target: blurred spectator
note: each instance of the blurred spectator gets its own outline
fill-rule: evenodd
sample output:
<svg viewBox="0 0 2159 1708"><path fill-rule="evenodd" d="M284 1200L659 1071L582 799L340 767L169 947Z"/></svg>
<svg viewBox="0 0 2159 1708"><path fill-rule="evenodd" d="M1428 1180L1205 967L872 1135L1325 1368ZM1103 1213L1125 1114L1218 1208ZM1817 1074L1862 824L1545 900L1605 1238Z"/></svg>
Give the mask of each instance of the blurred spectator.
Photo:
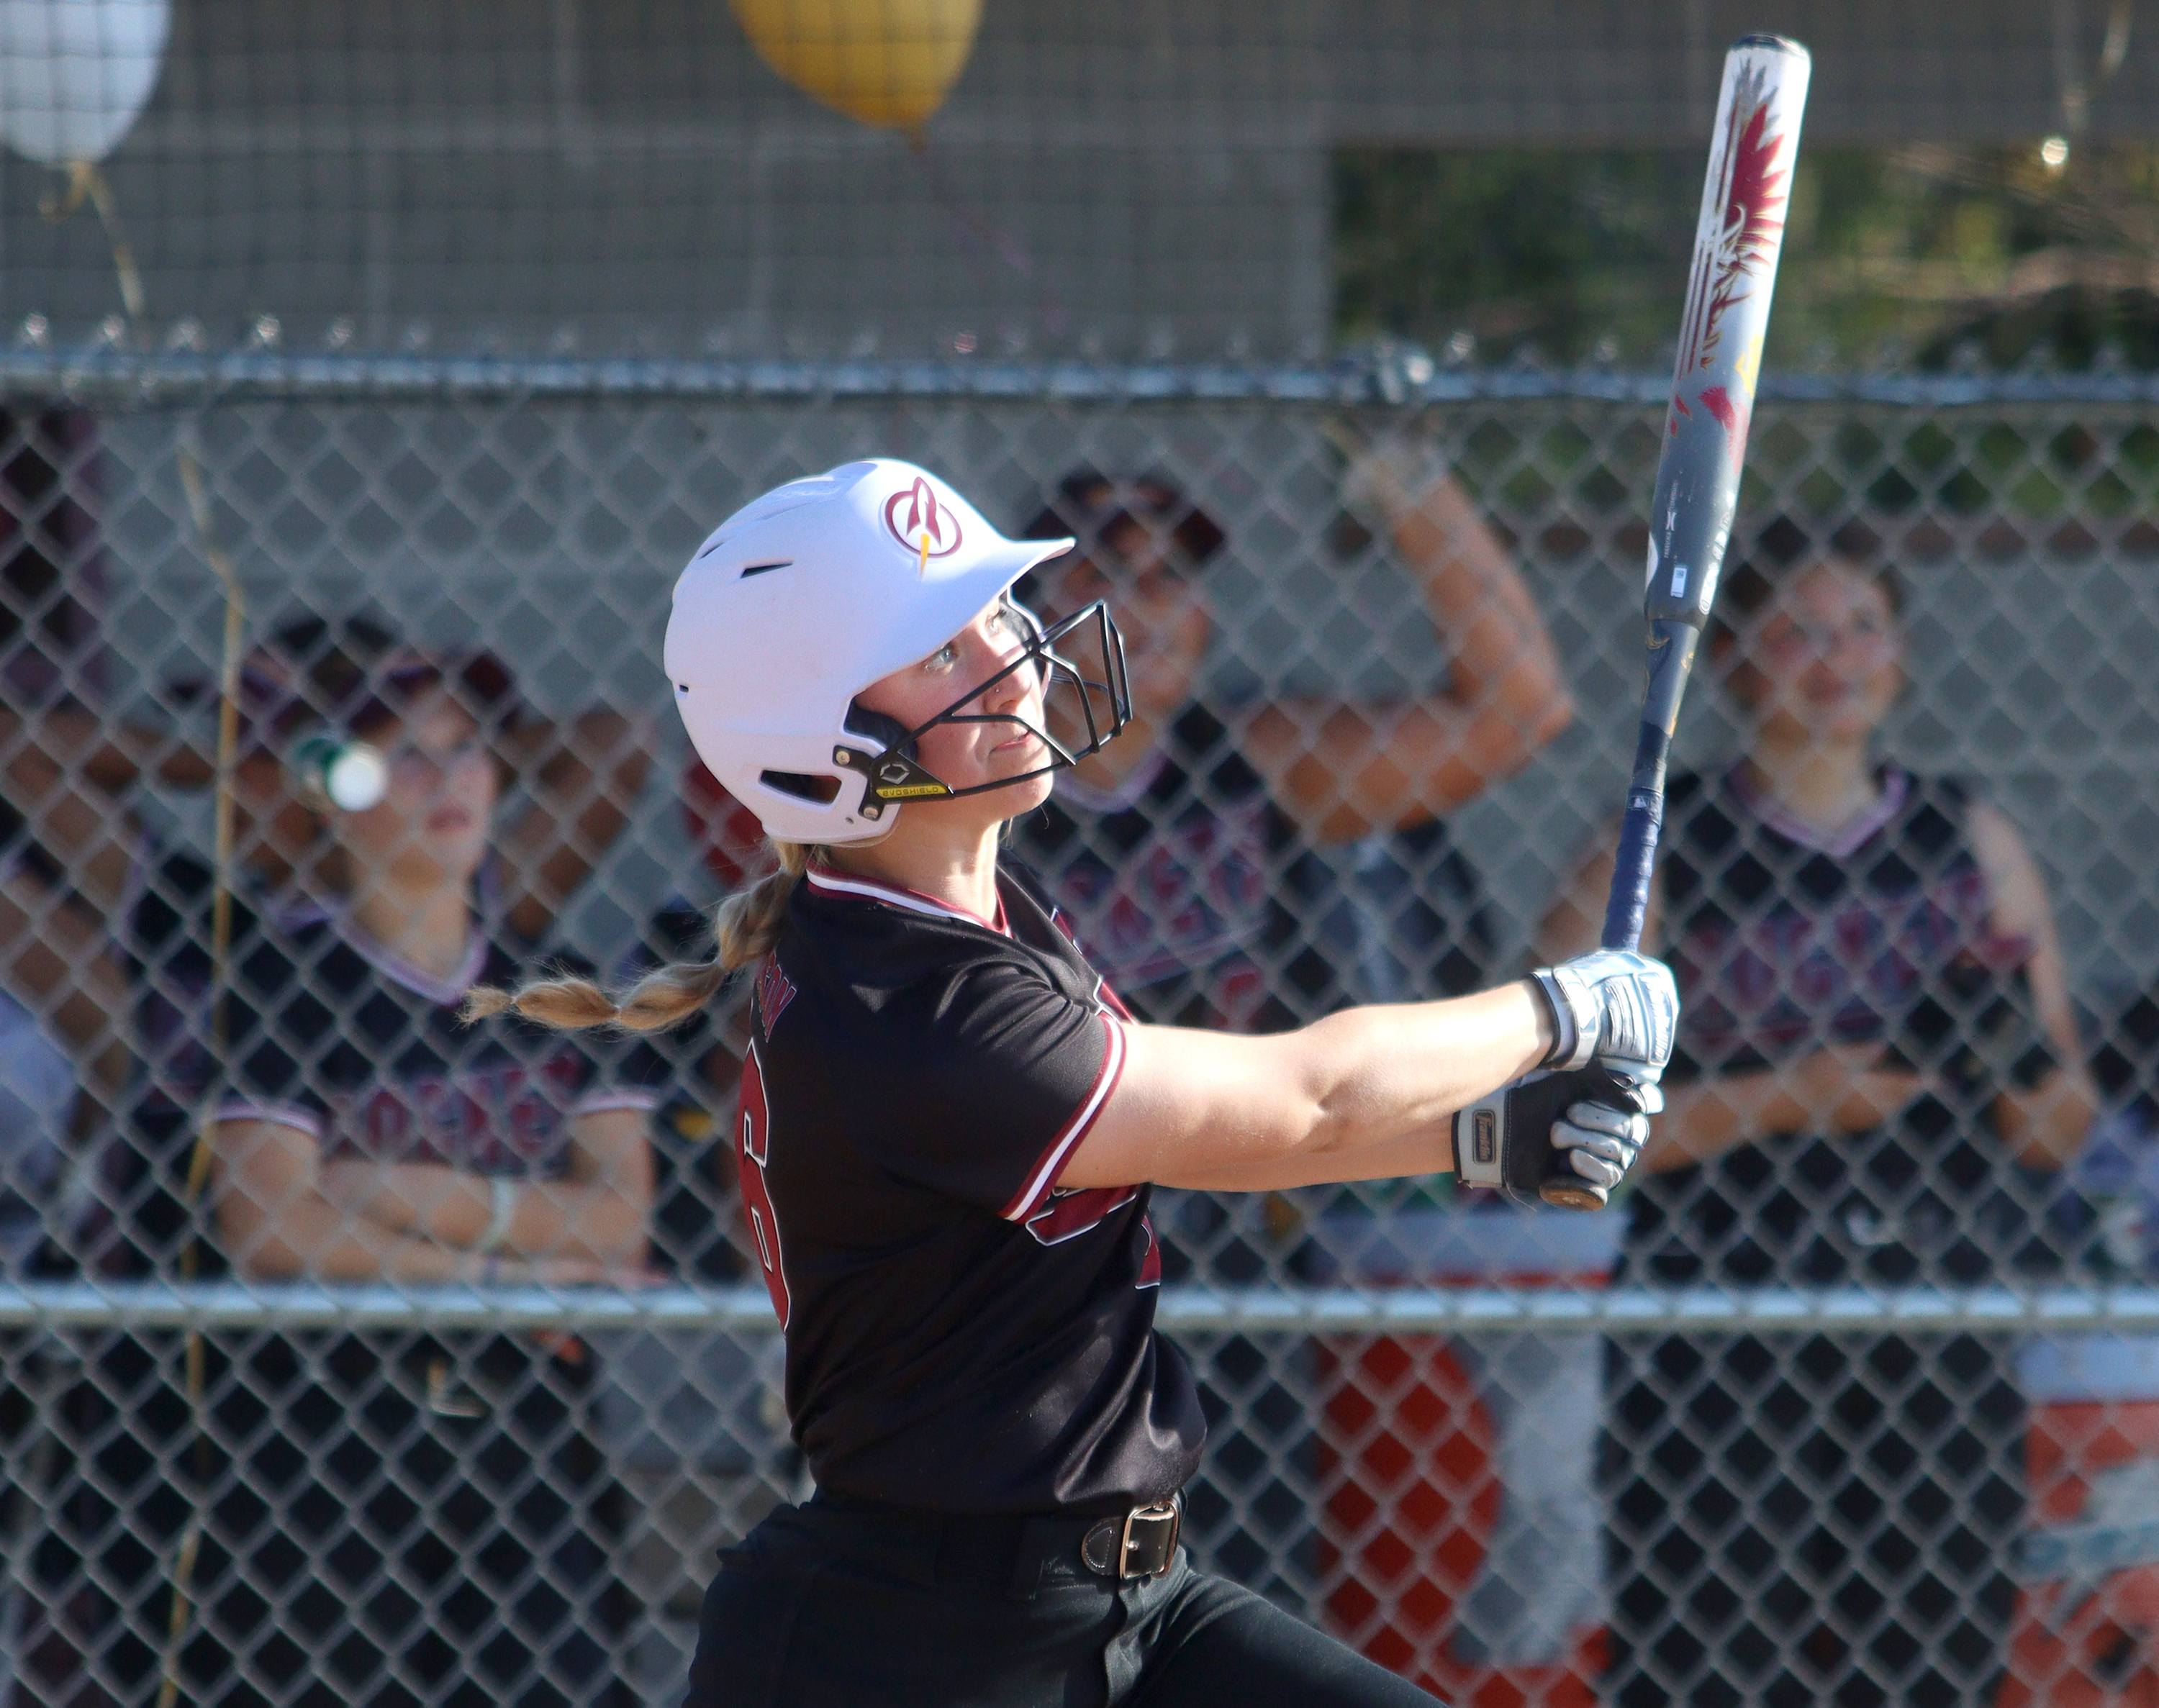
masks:
<svg viewBox="0 0 2159 1708"><path fill-rule="evenodd" d="M103 1146L73 1246L88 1268L118 1276L217 1271L223 1262L188 1183L201 1107L223 1074L209 1011L213 881L206 861L145 835L126 808L127 792L149 777L185 788L213 780L207 747L101 721L69 706L31 720L0 713L10 794L29 810L40 846L60 851L74 904L106 921L133 986L108 1012L127 1016L142 1071L127 1090L119 1133ZM54 1690L85 1666L122 1695L158 1669L179 1529L207 1485L175 1339L153 1334L113 1334L89 1343L89 1377L70 1393L62 1432L82 1455L76 1495L49 1533L38 1577L48 1610L23 1640L35 1674ZM236 970L287 965L312 988L314 950L349 970L355 950L332 949L363 903L380 924L383 897L410 888L410 857L390 858L391 877L375 883L322 815L297 794L288 763L295 744L363 686L397 671L408 692L442 667L404 652L382 624L309 617L286 624L246 659L236 794L238 864L229 964ZM506 671L490 656L452 660L450 695L479 718L458 745L475 867L442 882L458 893L426 922L438 929L474 911L493 955L527 950L621 827L645 764L635 730L619 713L591 712L563 727L520 714ZM278 1405L298 1405L277 1385L297 1379L293 1346L275 1340L251 1350L261 1367L236 1374L230 1347L210 1348L212 1400L274 1391ZM303 1064L318 1094L360 1062L354 1043L325 1037ZM551 1389L536 1378L524 1384L541 1426L590 1383L589 1359ZM575 1158L531 1146L514 1153L473 1153L496 1172L562 1168ZM197 1565L200 1585L230 1572L236 1536L215 1525ZM382 1004L355 986L334 1003L330 1020L363 1032ZM507 779L520 782L531 805L490 843L488 826ZM225 1022L236 1042L264 988L240 976ZM217 1631L189 1650L194 1676L210 1677L229 1645ZM417 1054L392 1053L386 1069L419 1074L444 1096L456 1074L429 1075ZM506 1341L485 1354L512 1372L554 1366ZM564 1090L550 1081L539 1102L508 1106L520 1121ZM562 1276L591 1272L572 1250L554 1260ZM375 695L379 712L396 731L404 706ZM381 1404L391 1404L402 1375L386 1369ZM391 977L385 1000L394 1007L406 990ZM178 697L205 700L201 685L182 685ZM236 1492L216 1490L221 1520Z"/></svg>
<svg viewBox="0 0 2159 1708"><path fill-rule="evenodd" d="M1080 548L1023 582L1022 596L1051 619L1106 598L1125 637L1135 717L1120 739L1059 780L1052 802L1021 829L1016 851L1038 871L1132 1012L1148 1021L1265 1031L1298 1024L1349 999L1344 983L1372 949L1363 936L1420 943L1424 962L1408 995L1445 995L1477 983L1487 950L1476 874L1446 840L1442 818L1514 771L1569 722L1573 711L1551 642L1525 586L1466 494L1445 470L1395 445L1367 453L1348 472L1344 501L1377 521L1412 575L1452 660L1445 685L1423 697L1388 704L1286 698L1226 719L1199 697L1215 619L1200 577L1226 542L1220 528L1167 479L1074 472L1024 532L1029 538L1076 535ZM1389 851L1415 868L1367 896L1392 913L1375 933L1343 926L1336 873L1309 852L1400 834L1411 838Z"/></svg>
<svg viewBox="0 0 2159 1708"><path fill-rule="evenodd" d="M315 862L295 873L296 907L258 936L236 970L230 1074L215 1131L216 1225L227 1258L245 1274L331 1281L634 1282L641 1271L650 1196L647 1095L617 1085L574 1043L515 1021L467 1030L458 1016L467 989L516 977L534 945L510 924L492 924L479 891L499 786L490 734L510 707L508 674L486 658L443 662L394 648L364 660L334 645L317 652L273 726L287 738L316 722L380 748L388 758L388 794L367 811L327 811ZM231 1577L202 1590L207 1628L264 1681L307 1679L352 1703L400 1701L409 1690L508 1705L587 1699L613 1664L624 1613L608 1568L621 1515L585 1425L594 1359L578 1339L474 1334L260 1340L241 1350L212 1405L230 1440L273 1435L293 1451L254 1464L249 1499L221 1504L219 1540L237 1557Z"/></svg>
<svg viewBox="0 0 2159 1708"><path fill-rule="evenodd" d="M50 857L28 841L22 816L0 802L0 1279L18 1279L59 1256L51 1242L65 1183L75 1171L76 1159L121 1100L130 1071L124 983L94 917L69 898Z"/></svg>
<svg viewBox="0 0 2159 1708"><path fill-rule="evenodd" d="M1917 775L1874 754L1876 736L1906 684L1899 587L1873 541L1857 527L1812 536L1781 517L1753 536L1727 576L1710 655L1745 725L1743 757L1724 772L1672 777L1649 939L1672 956L1685 1002L1680 1048L1628 1207L1626 1272L1648 1283L1968 1285L2047 1267L2055 1254L2045 1221L2052 1175L2080 1144L2092 1115L2044 885L2015 826L1957 779ZM2022 1415L2005 1341L1983 1336L1681 1337L1614 1343L1608 1424L1616 1458L1613 1702L1986 1700L2002 1670L2014 1593L2009 1552L2022 1511ZM1568 955L1593 945L1612 872L1608 830L1546 919L1540 955Z"/></svg>
<svg viewBox="0 0 2159 1708"><path fill-rule="evenodd" d="M72 1147L113 1106L127 1066L117 970L104 957L96 918L70 898L68 873L16 808L14 779L0 769L0 1275L18 1274L37 1256ZM17 717L49 710L101 685L103 671L97 613L101 588L94 501L96 445L94 418L80 410L0 411L0 704ZM11 757L0 740L0 768Z"/></svg>
<svg viewBox="0 0 2159 1708"><path fill-rule="evenodd" d="M54 1235L80 1174L76 1162L116 1105L129 1067L119 971L106 958L96 918L70 902L65 875L15 808L0 748L0 1283L34 1277L55 1260ZM12 408L0 412L0 706L31 714L99 687L102 672L97 619L101 578L95 505L96 444L94 419L82 410ZM40 1331L0 1331L0 1451L10 1474L0 1478L0 1585L23 1581L31 1562L18 1556L25 1538L35 1534L53 1440L42 1404L60 1383L68 1352ZM0 1696L7 1695L18 1643L15 1592L0 1589Z"/></svg>
<svg viewBox="0 0 2159 1708"><path fill-rule="evenodd" d="M77 1235L86 1265L110 1275L168 1268L191 1234L182 1202L191 1121L215 1074L205 1004L210 981L213 873L208 861L185 846L168 846L145 831L128 805L131 791L151 779L182 790L214 783L213 743L110 722L71 703L31 718L0 708L0 744L8 793L79 907L99 916L132 976L135 1039L144 1073L130 1100L130 1140L105 1158L88 1224ZM527 798L521 811L493 838L474 892L484 915L533 944L545 939L563 905L626 826L649 760L640 728L618 712L594 709L559 725L510 701L487 732L497 798L514 781ZM323 903L294 882L322 855L323 821L297 794L287 763L307 725L279 727L298 701L295 683L330 654L363 665L388 655L396 645L386 624L365 615L332 621L313 615L286 621L248 655L241 676L241 742L235 785L236 867L230 957L239 964L264 918L321 911ZM485 654L462 661L473 693L506 695L507 674ZM173 685L174 699L214 708L215 686L196 681Z"/></svg>

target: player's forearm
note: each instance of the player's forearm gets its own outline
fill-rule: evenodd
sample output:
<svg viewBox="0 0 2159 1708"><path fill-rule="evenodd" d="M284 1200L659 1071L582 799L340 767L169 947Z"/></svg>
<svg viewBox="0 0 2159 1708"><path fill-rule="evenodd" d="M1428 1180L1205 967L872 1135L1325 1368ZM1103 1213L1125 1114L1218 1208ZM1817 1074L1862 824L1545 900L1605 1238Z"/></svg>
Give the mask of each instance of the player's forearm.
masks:
<svg viewBox="0 0 2159 1708"><path fill-rule="evenodd" d="M1449 1002L1347 1010L1294 1033L1253 1038L1170 1027L1130 1026L1120 1081L1058 1177L1065 1187L1091 1188L1144 1181L1241 1190L1428 1171L1445 1166L1445 1154L1434 1141L1453 1111L1542 1062L1552 1045L1552 1020L1542 997L1526 982Z"/></svg>
<svg viewBox="0 0 2159 1708"><path fill-rule="evenodd" d="M1221 1169L1200 1169L1159 1182L1162 1185L1212 1192L1262 1192L1354 1181L1388 1179L1452 1172L1453 1162L1451 1121L1442 1120L1437 1126L1344 1152L1302 1153Z"/></svg>
<svg viewBox="0 0 2159 1708"><path fill-rule="evenodd" d="M1453 1112L1541 1064L1553 1044L1551 1015L1544 1000L1526 981L1477 995L1436 1003L1369 1007L1330 1016L1288 1038L1302 1056L1297 1078L1312 1110L1308 1132L1292 1151L1345 1168L1371 1165L1380 1152L1394 1161L1404 1142L1427 1141L1442 1131ZM1371 1177L1335 1172L1316 1178Z"/></svg>

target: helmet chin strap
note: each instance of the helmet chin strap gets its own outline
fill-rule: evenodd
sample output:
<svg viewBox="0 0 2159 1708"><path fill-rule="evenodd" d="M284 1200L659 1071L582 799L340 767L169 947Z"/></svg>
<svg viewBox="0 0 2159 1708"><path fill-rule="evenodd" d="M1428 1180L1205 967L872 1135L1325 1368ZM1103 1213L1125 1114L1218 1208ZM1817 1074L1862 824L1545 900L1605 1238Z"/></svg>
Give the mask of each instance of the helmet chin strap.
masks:
<svg viewBox="0 0 2159 1708"><path fill-rule="evenodd" d="M1127 726L1132 717L1121 636L1103 602L1098 601L1047 629L1029 619L1030 639L1016 659L912 731L888 716L856 705L850 709L845 728L883 743L883 751L873 753L839 743L831 749L834 765L866 777L861 815L875 822L888 807L922 801L958 799L1002 789L1074 766L1099 751ZM1007 778L955 789L919 762L919 738L937 726L986 723L1008 724L1036 738L1051 754L1050 763ZM966 713L961 708L977 701L998 683L1032 665L1042 668L1048 686L1066 685L1076 691L1090 736L1075 752L1058 741L1049 732L1013 713ZM1100 681L1091 680L1054 650L1057 643L1091 623L1096 627L1102 661ZM1107 721L1096 716L1095 696L1106 699Z"/></svg>

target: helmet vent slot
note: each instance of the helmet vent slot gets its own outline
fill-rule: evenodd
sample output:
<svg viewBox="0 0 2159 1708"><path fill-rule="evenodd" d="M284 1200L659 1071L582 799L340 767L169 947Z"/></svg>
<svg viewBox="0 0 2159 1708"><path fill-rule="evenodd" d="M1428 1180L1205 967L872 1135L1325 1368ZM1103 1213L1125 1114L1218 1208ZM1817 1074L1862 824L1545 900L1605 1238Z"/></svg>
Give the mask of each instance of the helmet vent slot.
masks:
<svg viewBox="0 0 2159 1708"><path fill-rule="evenodd" d="M738 579L745 579L792 566L794 560L779 560L745 566L739 573Z"/></svg>
<svg viewBox="0 0 2159 1708"><path fill-rule="evenodd" d="M841 779L833 776L780 771L769 769L761 772L759 779L763 785L777 792L822 805L829 805L837 798Z"/></svg>

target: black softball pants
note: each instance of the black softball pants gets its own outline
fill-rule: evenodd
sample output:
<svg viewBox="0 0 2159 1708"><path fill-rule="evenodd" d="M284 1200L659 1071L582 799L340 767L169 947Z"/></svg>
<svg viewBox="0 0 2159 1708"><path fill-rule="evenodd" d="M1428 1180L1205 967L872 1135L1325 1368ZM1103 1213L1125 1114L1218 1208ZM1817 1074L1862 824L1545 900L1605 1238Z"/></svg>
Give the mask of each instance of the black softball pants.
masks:
<svg viewBox="0 0 2159 1708"><path fill-rule="evenodd" d="M933 1514L841 1511L816 1499L770 1515L741 1546L726 1552L707 1596L685 1708L1432 1708L1430 1696L1248 1591L1193 1571L1183 1549L1163 1576L1115 1583L1090 1573L1078 1560L1078 1528L1068 1520L943 1519Z"/></svg>

